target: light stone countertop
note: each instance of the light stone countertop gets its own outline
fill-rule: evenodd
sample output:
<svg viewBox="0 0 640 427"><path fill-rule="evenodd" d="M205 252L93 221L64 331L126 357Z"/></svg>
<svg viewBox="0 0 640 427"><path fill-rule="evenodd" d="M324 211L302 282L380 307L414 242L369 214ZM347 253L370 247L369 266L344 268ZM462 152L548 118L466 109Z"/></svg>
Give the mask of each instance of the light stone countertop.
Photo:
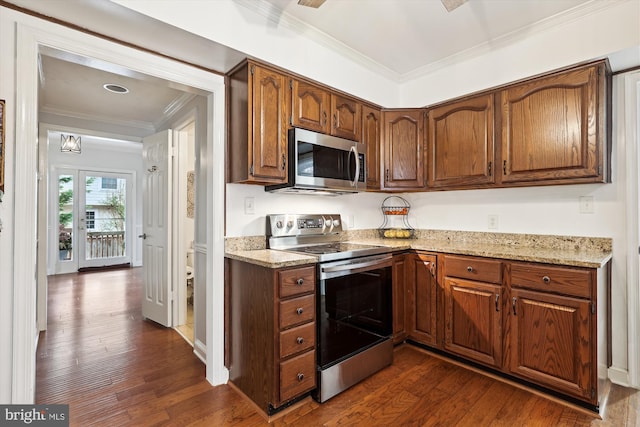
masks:
<svg viewBox="0 0 640 427"><path fill-rule="evenodd" d="M612 258L611 239L604 238L487 233L429 230L419 230L415 239L385 239L377 237L376 232L362 231L347 233L346 240L351 243L371 244L391 247L398 251L409 249L449 254L467 255L516 261L536 262L559 265L593 268L601 268ZM243 238L228 238L226 242L226 257L264 266L270 268L278 268L316 263L318 257L291 253L283 251L265 249L265 238L260 236Z"/></svg>

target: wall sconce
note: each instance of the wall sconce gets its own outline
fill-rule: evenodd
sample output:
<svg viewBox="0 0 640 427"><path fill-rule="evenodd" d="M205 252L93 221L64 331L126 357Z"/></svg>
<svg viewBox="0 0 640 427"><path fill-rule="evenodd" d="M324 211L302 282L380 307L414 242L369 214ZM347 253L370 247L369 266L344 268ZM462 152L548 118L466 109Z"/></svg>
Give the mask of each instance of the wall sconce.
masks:
<svg viewBox="0 0 640 427"><path fill-rule="evenodd" d="M81 137L79 136L76 137L72 135L67 135L61 134L61 143L60 148L61 152L69 152L81 154Z"/></svg>

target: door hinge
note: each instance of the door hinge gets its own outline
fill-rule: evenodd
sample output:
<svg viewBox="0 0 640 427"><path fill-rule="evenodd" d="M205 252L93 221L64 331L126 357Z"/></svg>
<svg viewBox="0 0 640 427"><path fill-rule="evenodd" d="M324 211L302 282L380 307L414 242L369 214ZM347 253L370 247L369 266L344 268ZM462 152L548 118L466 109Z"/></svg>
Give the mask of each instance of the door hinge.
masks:
<svg viewBox="0 0 640 427"><path fill-rule="evenodd" d="M596 394L595 388L592 388L591 391L591 399L594 399Z"/></svg>
<svg viewBox="0 0 640 427"><path fill-rule="evenodd" d="M177 153L177 148L176 146L172 146L170 152L171 157L176 157Z"/></svg>
<svg viewBox="0 0 640 427"><path fill-rule="evenodd" d="M293 81L291 78L289 83L290 89L293 89Z"/></svg>
<svg viewBox="0 0 640 427"><path fill-rule="evenodd" d="M253 163L250 167L249 173L251 174L249 175L253 175L254 173L254 168Z"/></svg>
<svg viewBox="0 0 640 427"><path fill-rule="evenodd" d="M255 70L255 66L253 64L250 68L250 74L253 75L254 75Z"/></svg>
<svg viewBox="0 0 640 427"><path fill-rule="evenodd" d="M592 314L596 314L596 305L593 301L591 304L591 312Z"/></svg>
<svg viewBox="0 0 640 427"><path fill-rule="evenodd" d="M492 163L493 162L489 161L488 166L488 176L492 176Z"/></svg>
<svg viewBox="0 0 640 427"><path fill-rule="evenodd" d="M503 175L507 175L507 160L503 160Z"/></svg>

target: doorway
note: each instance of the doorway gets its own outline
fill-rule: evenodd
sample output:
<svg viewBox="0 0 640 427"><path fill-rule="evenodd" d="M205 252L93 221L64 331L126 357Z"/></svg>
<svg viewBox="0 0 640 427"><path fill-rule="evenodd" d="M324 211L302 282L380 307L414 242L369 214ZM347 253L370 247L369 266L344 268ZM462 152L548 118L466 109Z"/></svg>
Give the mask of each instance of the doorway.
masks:
<svg viewBox="0 0 640 427"><path fill-rule="evenodd" d="M135 214L133 210L134 186L134 173L123 173L55 168L50 180L52 192L50 200L58 202L51 205L50 228L54 232L50 237L50 260L56 265L52 268L56 274L80 271L92 268L131 264L132 232L132 225Z"/></svg>
<svg viewBox="0 0 640 427"><path fill-rule="evenodd" d="M209 327L204 332L206 340L202 348L206 350L206 379L214 385L227 382L228 372L224 366L224 333L223 276L224 234L223 230L224 202L224 80L221 76L145 52L55 25L38 22L37 27L19 22L16 26L16 55L10 59L15 67L15 77L16 115L15 139L22 142L15 145L14 162L15 211L24 213L15 217L12 237L15 244L12 258L15 264L13 271L13 306L19 308L12 312L12 330L13 376L18 379L12 382L12 400L24 402L34 401L36 342L32 333L35 329L37 290L35 276L39 277L44 265L38 247L46 246L38 238L46 240L47 233L37 231L37 200L33 196L38 186L38 175L46 177L47 164L38 155L39 112L38 107L38 57L45 51L56 49L67 53L80 51L84 55L108 61L118 66L136 70L185 86L193 87L205 92L206 106L199 114L205 127L200 139L201 169L204 214L196 226L196 234L201 240L201 249L207 263L202 268L207 297L203 319Z"/></svg>

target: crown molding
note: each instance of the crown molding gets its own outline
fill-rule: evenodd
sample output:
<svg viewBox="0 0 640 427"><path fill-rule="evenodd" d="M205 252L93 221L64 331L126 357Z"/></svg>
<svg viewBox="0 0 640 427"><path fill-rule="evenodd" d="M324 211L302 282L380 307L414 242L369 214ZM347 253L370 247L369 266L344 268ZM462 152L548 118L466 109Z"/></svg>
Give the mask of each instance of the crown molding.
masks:
<svg viewBox="0 0 640 427"><path fill-rule="evenodd" d="M43 106L38 110L42 113L79 120L88 121L92 121L122 127L137 129L146 132L153 133L155 129L154 123L143 121L129 120L111 119L105 120L105 116L101 115L88 114L74 110L67 110L55 107L56 106Z"/></svg>
<svg viewBox="0 0 640 427"><path fill-rule="evenodd" d="M289 14L285 11L277 9L265 0L232 0L236 3L264 17L272 23L279 27L286 28L323 46L332 50L372 71L398 83L402 83L422 77L435 71L482 55L495 49L513 44L524 39L531 33L541 33L585 17L611 7L634 0L612 0L608 1L592 0L573 8L475 46L460 52L430 63L405 73L398 73L350 47L329 35Z"/></svg>

